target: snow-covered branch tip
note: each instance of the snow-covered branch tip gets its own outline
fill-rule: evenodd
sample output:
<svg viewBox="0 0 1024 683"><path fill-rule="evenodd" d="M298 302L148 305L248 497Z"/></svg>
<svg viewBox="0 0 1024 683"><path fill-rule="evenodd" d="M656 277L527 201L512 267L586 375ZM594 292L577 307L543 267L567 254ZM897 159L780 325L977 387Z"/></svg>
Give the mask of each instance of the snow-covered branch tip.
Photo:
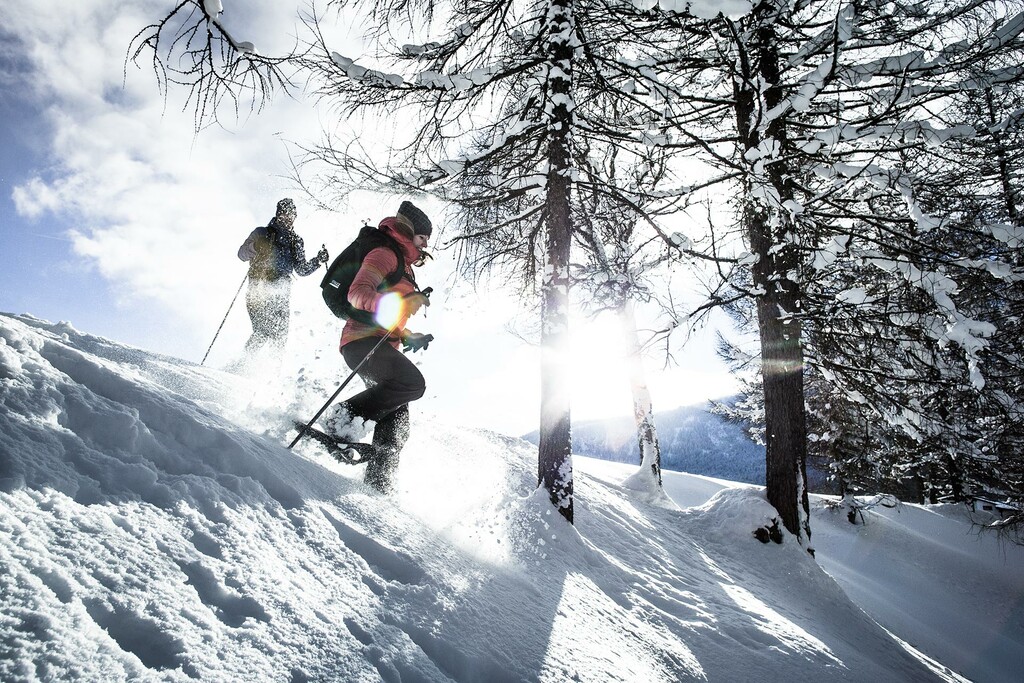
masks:
<svg viewBox="0 0 1024 683"><path fill-rule="evenodd" d="M285 64L301 58L296 47L281 57L261 56L253 43L236 39L223 24L222 17L224 12L221 0L184 0L160 20L141 29L132 39L125 59L125 69L129 60L136 64L143 53L150 53L152 67L161 92L166 99L169 95L169 85L185 86L186 92L185 108L194 107L196 131L218 119L218 113L224 103L232 107L237 118L246 105L250 111L260 110L279 88L287 93L293 85L282 69Z"/></svg>
<svg viewBox="0 0 1024 683"><path fill-rule="evenodd" d="M258 52L252 42L246 41L237 41L224 26L220 20L220 17L223 12L223 5L221 0L203 0L203 10L207 18L208 22L216 28L232 48L237 51L240 55L246 55L251 54L258 55Z"/></svg>

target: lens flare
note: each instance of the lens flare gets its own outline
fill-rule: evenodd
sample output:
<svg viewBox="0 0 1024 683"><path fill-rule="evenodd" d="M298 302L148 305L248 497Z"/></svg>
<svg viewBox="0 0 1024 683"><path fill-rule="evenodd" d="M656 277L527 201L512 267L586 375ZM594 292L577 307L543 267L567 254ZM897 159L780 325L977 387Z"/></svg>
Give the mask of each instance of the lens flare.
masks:
<svg viewBox="0 0 1024 683"><path fill-rule="evenodd" d="M382 297L378 302L375 314L375 320L382 328L391 329L400 319L404 310L403 299L401 295L396 292L392 292Z"/></svg>

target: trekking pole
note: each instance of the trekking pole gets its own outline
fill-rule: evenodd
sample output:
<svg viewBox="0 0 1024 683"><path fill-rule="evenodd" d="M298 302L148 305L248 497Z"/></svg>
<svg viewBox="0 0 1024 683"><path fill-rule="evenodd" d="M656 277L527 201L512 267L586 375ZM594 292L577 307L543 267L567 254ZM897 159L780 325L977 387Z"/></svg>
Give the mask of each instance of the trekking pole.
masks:
<svg viewBox="0 0 1024 683"><path fill-rule="evenodd" d="M368 354L360 361L334 393L305 426L301 429L293 440L288 446L288 450L292 448L330 405L347 385L356 375L358 371L363 365L375 352L384 342L390 339L392 333L399 323L397 321L378 342L374 346Z"/></svg>
<svg viewBox="0 0 1024 683"><path fill-rule="evenodd" d="M202 366L205 362L215 341L224 325L231 310L247 279L247 274L243 279L227 310L224 317L207 350L200 364Z"/></svg>
<svg viewBox="0 0 1024 683"><path fill-rule="evenodd" d="M360 361L334 393L312 418L309 422L305 424L287 448L291 449L326 410L341 392L354 377L363 365L385 341L390 339L392 334L398 325L399 321L398 320L388 329L386 334L378 341L367 355ZM428 297L433 289L429 287L421 292Z"/></svg>

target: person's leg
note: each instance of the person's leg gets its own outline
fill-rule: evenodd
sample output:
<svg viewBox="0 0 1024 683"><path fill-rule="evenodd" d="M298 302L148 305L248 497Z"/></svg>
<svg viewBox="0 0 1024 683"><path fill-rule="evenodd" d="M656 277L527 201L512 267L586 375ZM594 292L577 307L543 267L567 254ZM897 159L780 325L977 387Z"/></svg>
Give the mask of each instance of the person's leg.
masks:
<svg viewBox="0 0 1024 683"><path fill-rule="evenodd" d="M368 420L379 421L399 408L422 397L425 392L425 380L416 366L402 353L385 341L359 369L359 375L368 387L364 390L343 403L351 414ZM341 349L343 356L350 368L354 368L360 363L379 341L378 336L350 342Z"/></svg>
<svg viewBox="0 0 1024 683"><path fill-rule="evenodd" d="M246 355L253 353L266 343L268 337L265 311L266 301L264 283L250 280L246 292L246 306L251 322L252 332L244 347Z"/></svg>
<svg viewBox="0 0 1024 683"><path fill-rule="evenodd" d="M400 453L409 437L410 423L408 406L404 405L378 421L374 430L373 439L374 451L368 460L363 481L384 494L393 491L393 478L398 466Z"/></svg>
<svg viewBox="0 0 1024 683"><path fill-rule="evenodd" d="M283 278L267 284L267 292L265 298L263 327L264 343L268 344L275 354L282 356L287 340L290 322L290 279Z"/></svg>
<svg viewBox="0 0 1024 683"><path fill-rule="evenodd" d="M368 459L364 479L367 484L384 493L392 491L394 473L397 468L400 453L409 436L410 426L408 403L423 396L426 382L417 367L401 353L386 343L381 345L359 370L359 375L367 385L367 389L341 404L351 415L376 421L373 437L373 451ZM343 355L349 367L356 367L373 348L380 338L375 338L354 341L342 348Z"/></svg>

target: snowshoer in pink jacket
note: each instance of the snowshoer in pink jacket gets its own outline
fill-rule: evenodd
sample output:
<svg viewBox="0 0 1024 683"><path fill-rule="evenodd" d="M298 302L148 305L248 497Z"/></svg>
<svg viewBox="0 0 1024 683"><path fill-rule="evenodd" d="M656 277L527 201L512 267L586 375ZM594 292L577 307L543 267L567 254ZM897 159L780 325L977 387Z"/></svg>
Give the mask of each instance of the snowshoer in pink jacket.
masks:
<svg viewBox="0 0 1024 683"><path fill-rule="evenodd" d="M399 260L393 248L378 247L367 254L349 289L348 300L356 308L379 316L385 308L395 308L392 320L376 325L349 319L342 332L340 350L348 366L355 369L390 330L391 339L380 346L357 371L367 388L362 392L337 405L326 421L328 429L344 440L357 441L365 432L366 422L374 422L372 449L364 476L365 482L383 493L393 490L393 477L401 451L409 436L409 403L422 397L425 391L425 381L420 371L399 349L400 344L407 350L425 349L433 336L411 332L405 328L408 320L430 301L416 284L413 266L422 263L432 230L430 219L410 202L404 201L396 216L383 219L378 228L394 239L394 247L401 250L405 266L404 274L396 284L388 286L385 279L399 268Z"/></svg>

